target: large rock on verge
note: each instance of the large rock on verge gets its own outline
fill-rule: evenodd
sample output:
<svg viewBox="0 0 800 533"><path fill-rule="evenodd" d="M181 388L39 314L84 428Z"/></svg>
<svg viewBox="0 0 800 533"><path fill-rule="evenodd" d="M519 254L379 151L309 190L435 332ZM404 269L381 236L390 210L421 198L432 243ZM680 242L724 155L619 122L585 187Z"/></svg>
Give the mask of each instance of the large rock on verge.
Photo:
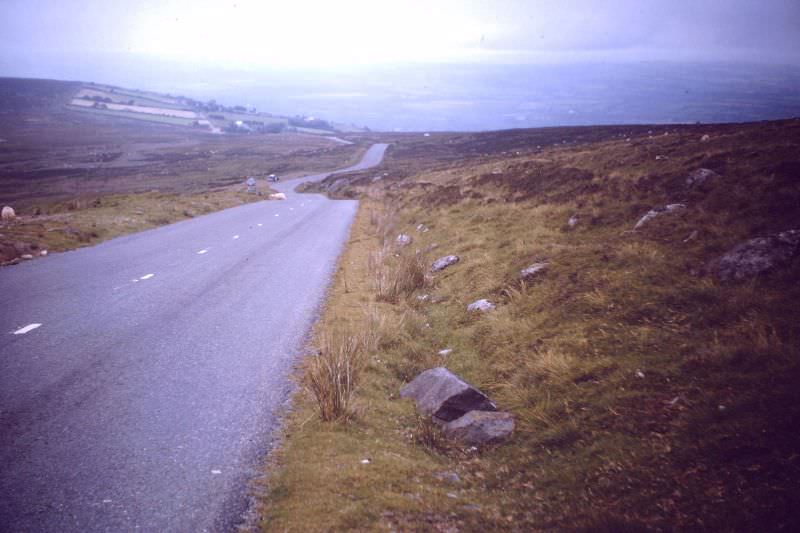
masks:
<svg viewBox="0 0 800 533"><path fill-rule="evenodd" d="M432 272L437 272L449 267L459 262L460 259L459 256L453 255L447 255L449 256L440 257L434 261L431 267Z"/></svg>
<svg viewBox="0 0 800 533"><path fill-rule="evenodd" d="M634 230L638 230L648 222L653 219L663 214L670 213L680 210L685 209L686 205L678 203L674 204L669 204L663 207L654 208L639 219L634 227Z"/></svg>
<svg viewBox="0 0 800 533"><path fill-rule="evenodd" d="M736 246L717 260L712 269L720 279L724 281L739 280L761 274L786 265L800 253L800 230L789 230L772 235L751 239Z"/></svg>
<svg viewBox="0 0 800 533"><path fill-rule="evenodd" d="M9 221L13 220L17 217L13 208L9 206L4 206L1 210L0 215L3 221Z"/></svg>
<svg viewBox="0 0 800 533"><path fill-rule="evenodd" d="M400 397L413 399L419 411L434 418L437 422L448 422L456 419L471 411L496 411L496 405L483 393L443 367L438 367L423 372L401 389Z"/></svg>
<svg viewBox="0 0 800 533"><path fill-rule="evenodd" d="M446 437L476 446L497 443L505 440L511 436L515 426L513 417L510 413L491 411L471 411L463 416L444 425L443 432Z"/></svg>

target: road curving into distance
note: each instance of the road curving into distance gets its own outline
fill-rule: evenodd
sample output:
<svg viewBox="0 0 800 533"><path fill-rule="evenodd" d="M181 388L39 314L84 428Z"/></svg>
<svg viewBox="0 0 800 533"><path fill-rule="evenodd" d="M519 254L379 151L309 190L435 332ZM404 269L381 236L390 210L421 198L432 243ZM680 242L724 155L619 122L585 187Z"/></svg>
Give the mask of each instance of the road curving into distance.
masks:
<svg viewBox="0 0 800 533"><path fill-rule="evenodd" d="M325 178L325 173L277 184L289 196L287 200L254 203L116 239L94 246L0 269L0 531L227 531L240 522L248 503L248 482L255 476L277 422L277 409L288 400L290 370L316 315L357 208L356 201L331 201L319 195L301 195L290 192L298 182ZM363 169L380 163L387 145L372 145L358 165L337 172Z"/></svg>

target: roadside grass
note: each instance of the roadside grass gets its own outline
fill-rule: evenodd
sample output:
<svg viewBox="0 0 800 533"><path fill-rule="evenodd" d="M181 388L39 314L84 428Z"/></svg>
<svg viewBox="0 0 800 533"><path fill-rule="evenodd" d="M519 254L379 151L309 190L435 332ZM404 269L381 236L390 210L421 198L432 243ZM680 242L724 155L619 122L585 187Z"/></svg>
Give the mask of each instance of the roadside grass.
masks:
<svg viewBox="0 0 800 533"><path fill-rule="evenodd" d="M23 246L35 256L42 250L50 252L60 252L91 245L116 237L199 216L265 198L229 188L192 194L154 193L81 197L68 200L35 204L27 208L16 220L0 224L0 259L7 261L21 254L13 248Z"/></svg>
<svg viewBox="0 0 800 533"><path fill-rule="evenodd" d="M677 134L634 142L614 141L538 154L535 159L497 157L482 164L456 164L394 183L367 189L316 335L332 330L348 334L370 330L373 344L355 393L352 416L334 423L320 421L313 398L297 394L283 443L270 470L267 496L262 502L262 528L268 531L387 530L583 530L618 531L648 529L787 530L799 528L797 480L800 476L800 388L800 329L794 304L800 295L798 262L772 275L738 283L720 283L707 273L709 263L739 241L768 232L800 227L800 183L793 177L800 140L797 125L744 125L704 144L692 136ZM500 408L516 415L517 431L507 444L475 450L445 441L398 396L400 387L423 369L444 365L488 393ZM431 259L453 253L461 262L386 298L376 277L419 250ZM686 211L659 217L635 233L631 227L649 208L677 201L688 204ZM701 190L688 190L683 183L687 173L700 166L715 169L723 177ZM522 282L518 271L536 261L547 261L549 269L533 280ZM499 305L487 314L467 314L466 305L484 297ZM393 238L402 231L415 237L408 251L393 249ZM566 221L577 213L580 223L571 228ZM413 231L421 223L430 231Z"/></svg>

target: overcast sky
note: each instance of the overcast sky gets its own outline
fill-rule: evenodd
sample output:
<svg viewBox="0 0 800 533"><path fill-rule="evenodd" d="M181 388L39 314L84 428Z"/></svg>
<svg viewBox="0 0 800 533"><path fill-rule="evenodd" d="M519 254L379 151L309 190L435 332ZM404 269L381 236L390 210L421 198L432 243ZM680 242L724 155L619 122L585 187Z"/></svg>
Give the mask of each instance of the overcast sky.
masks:
<svg viewBox="0 0 800 533"><path fill-rule="evenodd" d="M800 0L281 0L206 1L202 0L0 0L0 76L22 63L40 62L39 70L47 71L47 57L60 56L90 60L98 54L122 54L139 59L148 57L192 63L238 67L352 65L393 62L470 61L531 62L595 59L612 60L696 60L715 59L800 64Z"/></svg>

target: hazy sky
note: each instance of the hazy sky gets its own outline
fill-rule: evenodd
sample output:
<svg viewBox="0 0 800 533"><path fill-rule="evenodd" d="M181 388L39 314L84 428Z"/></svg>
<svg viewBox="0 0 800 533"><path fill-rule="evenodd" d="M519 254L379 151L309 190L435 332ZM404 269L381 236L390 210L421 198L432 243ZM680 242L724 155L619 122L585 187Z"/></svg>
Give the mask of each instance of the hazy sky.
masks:
<svg viewBox="0 0 800 533"><path fill-rule="evenodd" d="M90 58L96 55L122 54L138 60L148 57L207 65L235 67L356 65L397 61L488 61L521 62L558 61L570 59L718 59L800 64L800 0L393 0L260 0L209 1L199 0L0 0L0 76L25 64L40 62L36 72L45 76L51 57Z"/></svg>

